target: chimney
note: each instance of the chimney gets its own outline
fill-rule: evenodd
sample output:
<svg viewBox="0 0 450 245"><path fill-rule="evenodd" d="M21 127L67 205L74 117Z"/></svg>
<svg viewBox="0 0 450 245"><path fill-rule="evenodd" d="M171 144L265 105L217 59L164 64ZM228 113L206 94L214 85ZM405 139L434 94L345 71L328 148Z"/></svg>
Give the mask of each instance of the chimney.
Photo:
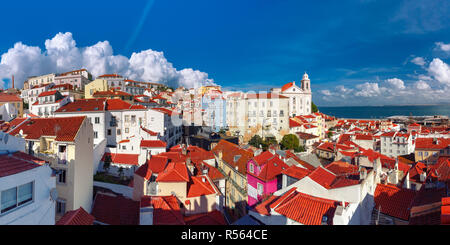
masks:
<svg viewBox="0 0 450 245"><path fill-rule="evenodd" d="M202 180L205 184L206 180L206 177L202 177Z"/></svg>
<svg viewBox="0 0 450 245"><path fill-rule="evenodd" d="M14 75L12 75L12 87L14 90Z"/></svg>

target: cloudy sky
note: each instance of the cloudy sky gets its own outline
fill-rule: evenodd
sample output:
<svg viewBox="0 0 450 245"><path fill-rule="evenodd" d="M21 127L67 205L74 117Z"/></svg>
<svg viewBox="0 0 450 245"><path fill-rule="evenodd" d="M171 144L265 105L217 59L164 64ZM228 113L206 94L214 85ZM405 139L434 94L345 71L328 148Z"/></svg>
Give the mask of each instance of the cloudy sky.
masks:
<svg viewBox="0 0 450 245"><path fill-rule="evenodd" d="M160 0L138 1L126 5L123 1L95 1L79 0L71 3L56 3L52 1L11 1L1 4L0 26L2 31L0 42L0 86L9 87L9 77L14 74L19 87L28 76L86 68L94 75L109 73L119 73L132 79L161 82L174 86L196 87L202 84L218 84L229 90L258 91L280 86L291 81L299 81L305 70L310 75L314 102L319 105L365 105L450 103L450 0L399 0L299 1L295 0L275 1L250 0L246 1L176 0Z"/></svg>

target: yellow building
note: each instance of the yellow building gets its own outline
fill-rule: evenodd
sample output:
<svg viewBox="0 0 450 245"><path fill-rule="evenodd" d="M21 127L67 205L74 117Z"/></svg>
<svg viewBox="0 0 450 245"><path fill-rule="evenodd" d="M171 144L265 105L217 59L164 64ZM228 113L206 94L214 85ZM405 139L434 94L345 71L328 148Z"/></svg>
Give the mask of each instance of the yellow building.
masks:
<svg viewBox="0 0 450 245"><path fill-rule="evenodd" d="M93 126L85 116L81 117L43 118L29 118L7 133L12 135L23 137L26 141L26 152L37 157L49 162L51 167L56 172L56 186L58 193L58 199L56 203L56 221L60 219L67 211L75 210L81 207L90 213L92 204L93 194Z"/></svg>
<svg viewBox="0 0 450 245"><path fill-rule="evenodd" d="M5 105L3 104L9 103L13 105L16 109L18 113L18 117L22 117L23 113L23 102L21 98L16 94L4 93L0 93L0 106ZM2 120L1 118L0 120Z"/></svg>
<svg viewBox="0 0 450 245"><path fill-rule="evenodd" d="M218 169L226 178L226 182L225 186L226 191L225 196L225 209L234 221L246 215L247 213L246 207L248 198L247 193L247 162L253 157L253 153L239 147L239 146L225 140L221 140L212 150L213 154L214 154L218 165Z"/></svg>
<svg viewBox="0 0 450 245"><path fill-rule="evenodd" d="M435 164L440 155L450 155L450 138L417 138L415 146L415 160L416 162L420 161L429 164Z"/></svg>
<svg viewBox="0 0 450 245"><path fill-rule="evenodd" d="M95 80L85 85L85 99L89 99L94 98L93 96L95 92L100 91L105 91L109 90L108 84L107 80L103 79L95 79Z"/></svg>

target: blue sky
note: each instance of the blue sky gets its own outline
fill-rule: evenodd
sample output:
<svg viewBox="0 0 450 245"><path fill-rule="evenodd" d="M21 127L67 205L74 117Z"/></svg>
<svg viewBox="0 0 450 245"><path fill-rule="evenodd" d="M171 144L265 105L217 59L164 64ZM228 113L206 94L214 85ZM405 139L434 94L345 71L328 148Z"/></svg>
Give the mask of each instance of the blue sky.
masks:
<svg viewBox="0 0 450 245"><path fill-rule="evenodd" d="M0 54L7 53L18 41L30 47L38 46L46 56L45 40L53 39L57 33L70 33L77 47L88 47L107 40L115 55L121 55L128 58L134 53L149 49L162 52L164 57L177 70L165 72L171 81L186 80L190 77L208 78L225 89L240 90L264 90L282 85L293 80L299 81L305 70L310 75L314 101L320 105L338 105L421 104L450 102L444 95L450 91L450 78L446 78L450 54L446 48L450 41L450 1L431 0L423 1L356 0L352 1L250 1L173 0L135 1L126 4L122 1L88 1L81 0L69 2L39 1L1 2L0 26L3 33L0 43ZM422 88L421 96L412 96L407 90ZM3 68L7 78L15 69L10 57L10 69ZM191 67L194 71L182 77L180 70ZM108 66L105 71L119 72L117 66ZM388 82L388 78L401 80L401 84ZM47 65L35 71L50 71ZM423 58L423 62L411 62L416 57ZM137 78L158 77L149 74ZM381 99L387 92L390 99ZM398 93L392 89L403 90Z"/></svg>

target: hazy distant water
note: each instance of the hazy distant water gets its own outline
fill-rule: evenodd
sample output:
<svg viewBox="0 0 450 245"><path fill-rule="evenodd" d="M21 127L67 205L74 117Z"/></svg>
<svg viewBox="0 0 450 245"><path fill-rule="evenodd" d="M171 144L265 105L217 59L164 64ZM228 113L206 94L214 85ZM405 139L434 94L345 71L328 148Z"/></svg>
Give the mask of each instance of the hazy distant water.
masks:
<svg viewBox="0 0 450 245"><path fill-rule="evenodd" d="M340 118L363 118L367 119L374 118L383 118L391 116L395 116L399 115L408 116L412 115L415 116L426 116L439 115L450 116L450 105L426 105L424 106L370 106L348 107L318 107L320 112L333 116Z"/></svg>

